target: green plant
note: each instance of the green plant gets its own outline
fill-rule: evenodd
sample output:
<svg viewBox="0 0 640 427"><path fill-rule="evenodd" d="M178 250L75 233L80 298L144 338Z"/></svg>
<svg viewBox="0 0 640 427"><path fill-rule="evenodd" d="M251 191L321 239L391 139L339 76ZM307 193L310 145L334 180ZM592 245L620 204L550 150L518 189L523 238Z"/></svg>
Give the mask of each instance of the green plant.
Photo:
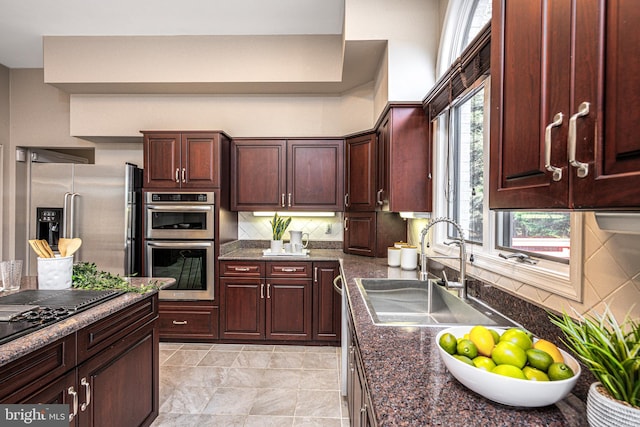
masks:
<svg viewBox="0 0 640 427"><path fill-rule="evenodd" d="M291 217L279 217L277 211L270 223L272 227L272 240L281 240L284 233L291 221Z"/></svg>
<svg viewBox="0 0 640 427"><path fill-rule="evenodd" d="M157 281L153 280L148 285L133 286L126 280L118 275L103 271L98 270L96 263L82 262L73 265L72 280L72 287L77 289L100 290L119 290L124 292L145 293L151 290L158 288Z"/></svg>
<svg viewBox="0 0 640 427"><path fill-rule="evenodd" d="M549 314L551 322L560 328L566 337L563 341L578 357L587 367L606 389L613 398L626 402L635 407L640 407L640 325L628 316L619 324L607 306L603 315L579 316L579 320L575 320L565 313L560 316Z"/></svg>

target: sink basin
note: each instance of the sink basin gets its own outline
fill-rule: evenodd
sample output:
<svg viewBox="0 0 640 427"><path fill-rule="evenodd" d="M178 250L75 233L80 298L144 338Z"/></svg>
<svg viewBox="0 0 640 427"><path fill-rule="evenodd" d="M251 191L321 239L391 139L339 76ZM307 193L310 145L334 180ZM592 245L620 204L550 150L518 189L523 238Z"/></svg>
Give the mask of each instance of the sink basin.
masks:
<svg viewBox="0 0 640 427"><path fill-rule="evenodd" d="M425 281L394 279L363 279L355 279L367 305L370 315L375 325L402 326L434 326L477 325L510 327L517 326L515 322L478 300L471 297L465 302L442 286L438 285L432 280Z"/></svg>

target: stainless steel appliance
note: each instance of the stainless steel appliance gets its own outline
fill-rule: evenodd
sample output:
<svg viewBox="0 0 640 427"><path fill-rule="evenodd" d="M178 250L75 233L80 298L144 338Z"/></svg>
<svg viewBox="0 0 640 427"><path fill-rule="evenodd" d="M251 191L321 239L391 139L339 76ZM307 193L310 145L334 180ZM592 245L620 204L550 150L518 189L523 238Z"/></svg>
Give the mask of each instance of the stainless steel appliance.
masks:
<svg viewBox="0 0 640 427"><path fill-rule="evenodd" d="M28 238L36 238L38 225L37 208L42 207L62 208L63 212L61 237L80 237L83 242L73 261L95 262L100 269L125 276L141 274L142 238L141 218L142 195L141 189L142 179L142 170L135 165L127 163L120 166L62 163L31 163L30 211L32 220ZM32 250L27 254L28 266L27 270L31 276L37 274L36 257Z"/></svg>
<svg viewBox="0 0 640 427"><path fill-rule="evenodd" d="M159 291L159 298L166 300L213 300L215 279L215 225L215 192L146 192L145 197L145 274L150 277L171 277L176 279L176 283Z"/></svg>

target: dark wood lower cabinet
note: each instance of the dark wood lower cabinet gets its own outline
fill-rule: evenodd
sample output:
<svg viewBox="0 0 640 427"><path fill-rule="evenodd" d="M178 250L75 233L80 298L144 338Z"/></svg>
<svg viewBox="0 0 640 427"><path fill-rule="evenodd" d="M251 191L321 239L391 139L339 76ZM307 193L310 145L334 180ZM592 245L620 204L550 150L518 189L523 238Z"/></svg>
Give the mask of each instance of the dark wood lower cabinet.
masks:
<svg viewBox="0 0 640 427"><path fill-rule="evenodd" d="M164 341L210 341L218 338L219 334L218 330L219 308L214 306L211 301L160 301L159 310L159 319L160 339Z"/></svg>
<svg viewBox="0 0 640 427"><path fill-rule="evenodd" d="M375 416L372 408L371 399L365 377L364 369L353 326L350 316L350 313L346 313L348 321L347 333L349 334L347 338L349 344L348 349L347 398L347 403L351 427L376 427L376 423Z"/></svg>
<svg viewBox="0 0 640 427"><path fill-rule="evenodd" d="M231 340L254 340L316 342L338 344L340 339L340 299L333 290L333 280L339 273L339 264L335 262L286 261L282 262L272 261L222 261L219 267L225 276L220 278L220 338Z"/></svg>
<svg viewBox="0 0 640 427"><path fill-rule="evenodd" d="M158 415L159 403L159 367L158 296L154 294L51 344L30 353L0 368L0 404L31 403L68 404L70 408L70 426L149 426ZM29 379L30 371L39 376L34 379Z"/></svg>

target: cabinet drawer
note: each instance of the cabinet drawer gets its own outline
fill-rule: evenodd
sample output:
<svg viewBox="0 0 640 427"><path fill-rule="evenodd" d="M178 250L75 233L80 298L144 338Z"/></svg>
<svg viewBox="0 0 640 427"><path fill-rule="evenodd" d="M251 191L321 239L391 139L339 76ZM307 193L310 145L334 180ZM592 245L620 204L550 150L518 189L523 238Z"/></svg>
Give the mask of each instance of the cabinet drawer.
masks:
<svg viewBox="0 0 640 427"><path fill-rule="evenodd" d="M158 311L158 296L156 293L154 296L147 298L121 310L99 321L84 328L77 332L78 346L77 350L78 358L78 364L82 362L113 344L128 334L134 331L146 323L157 317Z"/></svg>
<svg viewBox="0 0 640 427"><path fill-rule="evenodd" d="M244 277L264 277L265 263L258 261L220 261L220 275L227 277L241 276Z"/></svg>
<svg viewBox="0 0 640 427"><path fill-rule="evenodd" d="M206 338L213 339L218 338L218 308L213 306L209 303L190 302L180 303L168 303L160 302L159 320L160 339Z"/></svg>
<svg viewBox="0 0 640 427"><path fill-rule="evenodd" d="M267 277L300 278L312 278L312 262L269 262L267 265Z"/></svg>
<svg viewBox="0 0 640 427"><path fill-rule="evenodd" d="M76 365L76 344L75 335L72 334L40 349L26 355L0 368L0 403L16 403L72 368Z"/></svg>

